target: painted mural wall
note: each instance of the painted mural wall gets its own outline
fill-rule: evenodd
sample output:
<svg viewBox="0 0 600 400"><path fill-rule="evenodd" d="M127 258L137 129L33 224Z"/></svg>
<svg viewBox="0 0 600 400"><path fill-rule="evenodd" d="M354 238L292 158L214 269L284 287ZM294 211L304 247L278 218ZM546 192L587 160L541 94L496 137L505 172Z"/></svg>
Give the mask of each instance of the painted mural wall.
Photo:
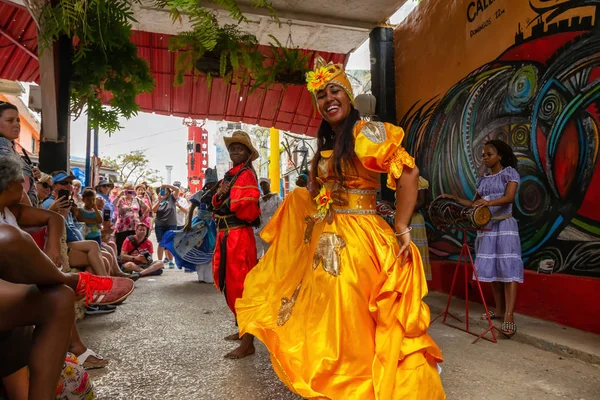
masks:
<svg viewBox="0 0 600 400"><path fill-rule="evenodd" d="M600 169L598 160L600 115L600 0L424 0L395 32L397 113L400 124L408 133L407 146L415 156L423 175L430 181L432 199L443 193L455 193L467 198L474 198L476 178L485 172L480 157L485 141L499 138L510 144L518 156L521 179L515 203L515 216L519 222L523 254L527 269L537 270L541 262L554 261L554 272L600 277ZM457 257L461 239L453 233L437 231L429 224L431 255L443 259Z"/></svg>

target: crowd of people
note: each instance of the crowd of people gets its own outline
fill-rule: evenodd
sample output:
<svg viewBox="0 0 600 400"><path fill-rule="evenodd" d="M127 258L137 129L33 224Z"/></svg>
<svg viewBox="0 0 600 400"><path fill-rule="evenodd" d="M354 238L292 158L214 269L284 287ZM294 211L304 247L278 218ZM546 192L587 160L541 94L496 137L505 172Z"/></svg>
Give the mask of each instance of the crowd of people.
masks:
<svg viewBox="0 0 600 400"><path fill-rule="evenodd" d="M354 106L354 95L342 65L324 62L317 56L314 70L307 76L308 88L323 119L317 137L317 149L309 171L298 175L295 189L283 199L266 178L259 178L252 164L259 156L247 132L239 130L224 138L232 166L220 180L214 169L207 169L203 189L192 194L176 182L152 188L146 183L118 186L102 177L94 188L84 186L65 170L47 174L34 167L14 144L19 133L18 112L10 103L0 103L0 311L7 317L0 320L0 351L9 355L0 361L0 376L9 399L45 399L75 382L64 377L64 368L81 368L80 376L85 376L85 368L105 367L108 361L85 346L77 333L73 304L83 296L88 314L110 313L133 292L135 279L163 274L163 270L177 268L197 273L199 282L213 284L222 293L238 329L224 338L239 344L224 357L237 360L255 353L255 337L267 346L276 374L294 392L306 398L351 399L445 399L440 376L441 350L427 332L430 320L429 309L423 301L431 275L424 211L429 184L402 145L404 130L389 123L362 120ZM484 146L483 161L491 173L479 178L477 196L472 200L446 195L466 207L488 206L494 215L486 230L478 233L476 268L481 281L492 282L497 309L481 318L503 318L502 330L507 336L517 332L514 318L517 284L524 279L517 224L511 213L519 178L516 158L508 144L493 139ZM387 173L387 186L395 192L395 204L379 203L380 173ZM157 259L149 236L153 230L157 241ZM93 393L91 382L82 391Z"/></svg>

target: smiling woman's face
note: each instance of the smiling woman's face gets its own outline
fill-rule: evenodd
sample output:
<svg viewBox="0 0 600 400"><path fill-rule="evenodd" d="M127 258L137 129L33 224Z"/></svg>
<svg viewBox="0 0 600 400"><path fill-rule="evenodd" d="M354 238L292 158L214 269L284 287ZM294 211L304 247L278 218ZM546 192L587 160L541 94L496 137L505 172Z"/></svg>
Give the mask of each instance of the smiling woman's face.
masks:
<svg viewBox="0 0 600 400"><path fill-rule="evenodd" d="M340 126L349 114L351 110L351 102L346 92L339 86L335 84L328 84L325 88L319 91L316 96L317 102L317 107L324 120L328 122L333 128Z"/></svg>

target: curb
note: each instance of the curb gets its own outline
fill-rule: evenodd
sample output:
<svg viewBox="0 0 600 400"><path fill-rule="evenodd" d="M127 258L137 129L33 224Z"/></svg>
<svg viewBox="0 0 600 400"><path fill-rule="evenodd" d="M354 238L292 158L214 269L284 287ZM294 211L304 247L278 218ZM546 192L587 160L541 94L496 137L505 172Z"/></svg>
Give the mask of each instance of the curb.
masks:
<svg viewBox="0 0 600 400"><path fill-rule="evenodd" d="M600 366L600 336L566 327L553 323L518 314L515 314L515 319L519 321L519 330L509 340L522 343L563 356L577 359L586 363ZM442 293L432 292L424 300L430 306L432 320L446 309L447 295ZM484 313L482 304L469 302L469 326L477 327L482 332L489 327L487 321L477 318ZM584 338L583 342L593 344L577 348L561 339L565 334L555 335L553 331L573 331ZM464 321L466 316L463 299L453 298L451 303L450 312ZM497 340L506 340L502 334L497 332ZM544 335L540 335L540 325ZM492 338L489 332L486 336ZM441 319L434 323L441 323ZM527 329L539 325L534 329Z"/></svg>

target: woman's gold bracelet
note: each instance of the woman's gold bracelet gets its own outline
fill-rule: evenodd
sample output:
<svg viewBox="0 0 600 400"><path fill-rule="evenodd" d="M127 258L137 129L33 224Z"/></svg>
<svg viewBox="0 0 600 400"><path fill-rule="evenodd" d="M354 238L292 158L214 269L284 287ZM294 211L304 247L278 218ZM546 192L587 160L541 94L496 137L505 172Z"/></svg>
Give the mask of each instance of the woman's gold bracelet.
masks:
<svg viewBox="0 0 600 400"><path fill-rule="evenodd" d="M402 236L411 232L412 231L412 227L409 227L408 230L405 231L401 233L395 233L395 236L400 237L398 236Z"/></svg>

